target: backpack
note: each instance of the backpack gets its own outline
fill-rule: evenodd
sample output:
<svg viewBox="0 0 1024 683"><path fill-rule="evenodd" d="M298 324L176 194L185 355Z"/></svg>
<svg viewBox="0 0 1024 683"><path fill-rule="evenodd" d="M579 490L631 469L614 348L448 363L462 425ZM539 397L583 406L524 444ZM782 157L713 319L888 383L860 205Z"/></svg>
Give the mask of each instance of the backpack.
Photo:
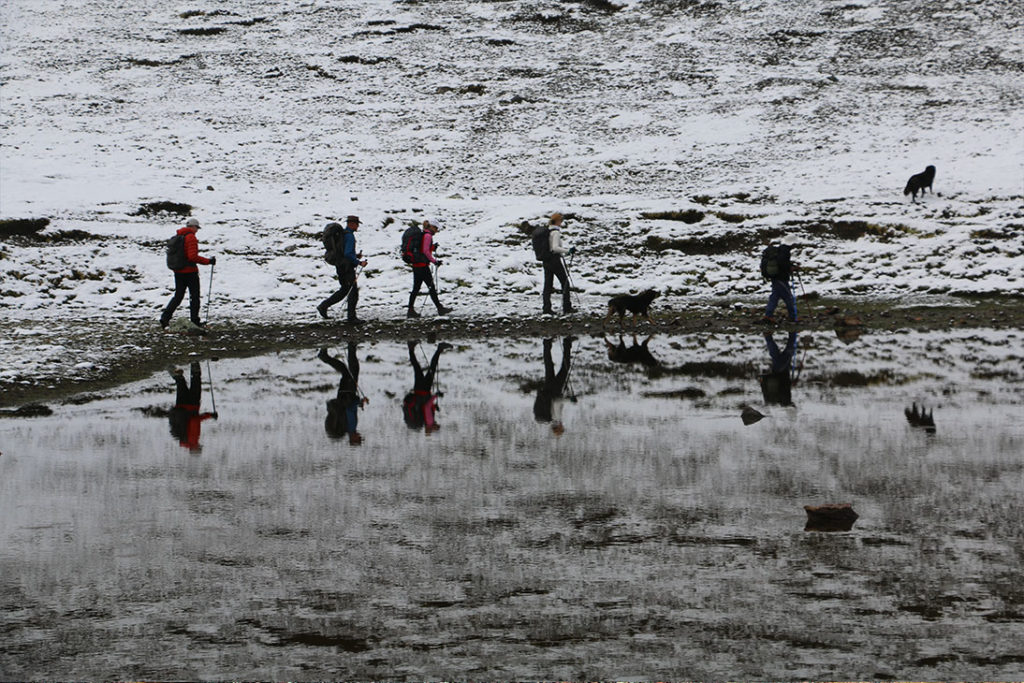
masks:
<svg viewBox="0 0 1024 683"><path fill-rule="evenodd" d="M336 247L336 243L341 231L341 225L335 222L331 222L326 225L322 233L322 242L325 249L324 259L328 264L335 265L337 260Z"/></svg>
<svg viewBox="0 0 1024 683"><path fill-rule="evenodd" d="M176 234L167 241L166 252L166 263L168 268L172 270L180 270L186 268L189 264L185 251L185 236L182 234Z"/></svg>
<svg viewBox="0 0 1024 683"><path fill-rule="evenodd" d="M402 407L404 423L411 429L419 429L423 427L425 422L423 413L424 403L423 399L413 392L409 392L403 399Z"/></svg>
<svg viewBox="0 0 1024 683"><path fill-rule="evenodd" d="M769 245L763 251L761 256L760 267L762 276L766 279L771 279L779 277L782 273L782 268L780 250L777 245Z"/></svg>
<svg viewBox="0 0 1024 683"><path fill-rule="evenodd" d="M531 239L535 255L537 261L544 261L552 255L550 247L550 227L546 225L537 228L533 231Z"/></svg>
<svg viewBox="0 0 1024 683"><path fill-rule="evenodd" d="M400 249L402 261L409 265L423 260L416 257L422 252L423 236L423 232L418 225L413 224L405 230L402 236Z"/></svg>

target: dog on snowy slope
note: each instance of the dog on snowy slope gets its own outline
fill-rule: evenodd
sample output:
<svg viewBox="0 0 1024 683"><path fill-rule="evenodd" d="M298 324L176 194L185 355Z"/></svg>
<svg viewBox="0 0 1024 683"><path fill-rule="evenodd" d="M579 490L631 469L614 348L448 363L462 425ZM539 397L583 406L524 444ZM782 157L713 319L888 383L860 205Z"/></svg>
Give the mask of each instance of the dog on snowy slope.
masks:
<svg viewBox="0 0 1024 683"><path fill-rule="evenodd" d="M648 322L653 322L649 309L654 299L661 295L655 289L649 289L639 294L615 296L609 300L608 311L604 323L607 324L613 315L617 314L619 318L619 325L622 326L624 315L628 312L633 314L633 326L636 327L638 318L642 316L647 318Z"/></svg>
<svg viewBox="0 0 1024 683"><path fill-rule="evenodd" d="M920 191L923 199L926 188L933 191L932 186L936 171L935 166L929 164L922 173L915 174L911 176L904 190L904 195L912 194L912 201L916 201L916 194Z"/></svg>

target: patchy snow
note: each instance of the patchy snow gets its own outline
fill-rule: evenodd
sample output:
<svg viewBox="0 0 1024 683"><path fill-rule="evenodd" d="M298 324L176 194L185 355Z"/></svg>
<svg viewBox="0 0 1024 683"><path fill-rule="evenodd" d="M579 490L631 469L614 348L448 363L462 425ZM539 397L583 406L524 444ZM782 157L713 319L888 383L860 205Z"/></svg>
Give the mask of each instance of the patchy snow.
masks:
<svg viewBox="0 0 1024 683"><path fill-rule="evenodd" d="M773 230L799 234L805 288L825 295L890 297L985 292L1024 293L1024 58L1020 40L1024 14L1016 1L879 2L725 3L634 0L611 12L594 3L355 0L335 5L289 1L257 6L237 0L169 5L153 0L114 5L93 2L6 0L2 14L0 72L0 219L49 218L53 241L0 237L0 307L9 325L0 335L5 377L31 370L41 346L22 333L89 321L156 319L172 290L161 247L185 217L136 215L141 205L159 200L188 203L202 224L201 251L217 257L211 316L273 321L315 318L314 305L335 288L333 268L322 262L318 234L326 221L356 212L364 221L358 241L370 263L362 278L360 308L366 319L401 316L411 278L396 256L405 222L437 214L448 227L440 235L442 299L461 315L530 315L539 311L539 269L518 224L558 210L570 214L565 241L580 248L572 272L584 308L597 309L606 295L655 285L666 294L660 305L683 308L707 296L753 301L767 293L756 273L756 253ZM915 204L901 194L907 177L934 163L936 192ZM692 224L643 216L691 209L705 216ZM209 270L201 273L205 304Z"/></svg>

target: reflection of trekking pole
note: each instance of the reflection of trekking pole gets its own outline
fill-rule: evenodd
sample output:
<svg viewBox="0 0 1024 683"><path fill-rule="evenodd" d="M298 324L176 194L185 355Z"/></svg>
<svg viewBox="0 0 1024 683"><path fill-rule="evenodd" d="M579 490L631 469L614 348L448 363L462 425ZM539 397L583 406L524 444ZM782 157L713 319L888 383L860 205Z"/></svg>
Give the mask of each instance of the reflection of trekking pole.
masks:
<svg viewBox="0 0 1024 683"><path fill-rule="evenodd" d="M214 271L214 264L211 263L210 274L210 281L208 289L208 300L207 302L205 319L208 324L209 321L209 316L210 302L212 298L212 287Z"/></svg>
<svg viewBox="0 0 1024 683"><path fill-rule="evenodd" d="M210 367L210 362L207 358L207 375L209 380L212 412L215 413L217 412L215 403L215 399L213 383L212 374Z"/></svg>

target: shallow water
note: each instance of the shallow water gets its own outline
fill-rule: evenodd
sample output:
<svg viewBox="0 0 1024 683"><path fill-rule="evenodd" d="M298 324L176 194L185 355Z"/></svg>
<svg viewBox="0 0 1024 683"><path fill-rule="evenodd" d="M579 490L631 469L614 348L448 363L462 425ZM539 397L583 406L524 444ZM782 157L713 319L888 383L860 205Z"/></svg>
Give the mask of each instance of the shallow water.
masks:
<svg viewBox="0 0 1024 683"><path fill-rule="evenodd" d="M670 337L576 340L571 349L572 365L561 403L545 404L543 341L531 339L460 343L441 355L431 393L439 393L436 431L407 426L402 401L415 380L406 344L385 342L359 346L359 388L370 400L358 413L359 444L330 436L324 422L342 376L313 350L197 363L203 384L201 411L218 410L189 435L166 372L86 402L60 405L52 417L0 421L0 678L527 678L531 679L800 678L1020 679L1024 673L1024 429L1021 425L1023 341L1019 333L967 331L958 333L893 333L843 341L827 333L801 336L790 372L792 406L770 403L760 381L771 362L762 336ZM859 517L848 532L807 531L804 505L850 502ZM564 340L551 344L552 374L562 367ZM934 416L934 429L905 413L915 405ZM422 343L414 354L424 367L438 344ZM744 405L766 416L748 425L740 416ZM344 342L329 352L347 362Z"/></svg>

